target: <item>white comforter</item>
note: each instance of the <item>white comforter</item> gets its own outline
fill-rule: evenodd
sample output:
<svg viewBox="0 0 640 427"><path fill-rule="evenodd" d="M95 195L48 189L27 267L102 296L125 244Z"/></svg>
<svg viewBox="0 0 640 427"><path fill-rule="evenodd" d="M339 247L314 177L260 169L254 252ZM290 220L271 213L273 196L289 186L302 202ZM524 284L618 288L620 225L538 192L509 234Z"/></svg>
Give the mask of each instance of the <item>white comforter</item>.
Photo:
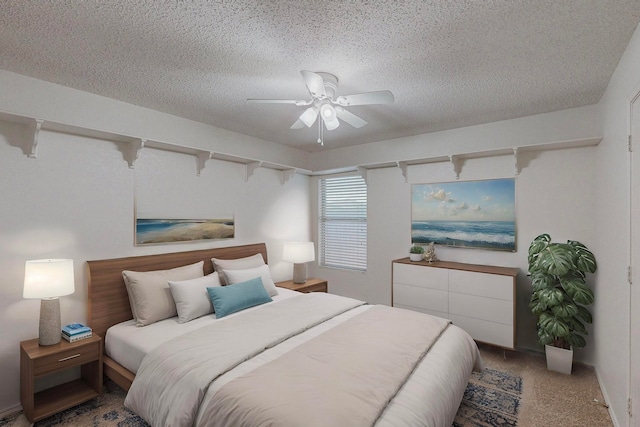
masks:
<svg viewBox="0 0 640 427"><path fill-rule="evenodd" d="M222 319L211 329L205 328L160 346L146 356L124 403L154 426L185 426L205 424L209 421L198 412L202 402L206 404L224 384L282 355L318 334L369 308L359 301L327 294L310 294L295 298L295 302L273 304L228 320ZM376 424L382 426L416 425L433 426L450 425L474 364L479 368L481 363L475 344L468 335L458 328L449 327L418 366L411 378L395 396ZM310 331L301 333L315 325L319 325L320 332ZM196 350L210 357L196 357ZM437 363L426 363L427 359Z"/></svg>

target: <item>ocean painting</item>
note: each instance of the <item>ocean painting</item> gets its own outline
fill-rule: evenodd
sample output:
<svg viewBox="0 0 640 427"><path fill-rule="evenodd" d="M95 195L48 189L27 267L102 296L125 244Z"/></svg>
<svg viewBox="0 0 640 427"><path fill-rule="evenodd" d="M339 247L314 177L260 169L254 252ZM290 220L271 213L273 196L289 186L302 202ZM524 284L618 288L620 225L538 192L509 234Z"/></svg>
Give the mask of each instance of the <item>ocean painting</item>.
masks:
<svg viewBox="0 0 640 427"><path fill-rule="evenodd" d="M136 224L135 241L136 245L155 244L179 242L218 239L229 239L234 237L235 229L233 218L197 220L199 219L146 219L136 218Z"/></svg>
<svg viewBox="0 0 640 427"><path fill-rule="evenodd" d="M412 244L427 244L434 241L437 245L510 251L516 252L515 189L515 179L503 179L430 184L412 184L412 227L411 232Z"/></svg>

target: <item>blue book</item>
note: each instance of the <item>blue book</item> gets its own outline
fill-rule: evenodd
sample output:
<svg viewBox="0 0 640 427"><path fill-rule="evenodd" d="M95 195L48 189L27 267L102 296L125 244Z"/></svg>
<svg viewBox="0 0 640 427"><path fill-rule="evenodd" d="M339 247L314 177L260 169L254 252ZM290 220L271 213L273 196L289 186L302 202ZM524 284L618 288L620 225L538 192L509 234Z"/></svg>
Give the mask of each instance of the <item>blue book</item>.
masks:
<svg viewBox="0 0 640 427"><path fill-rule="evenodd" d="M62 327L62 333L68 336L72 336L93 331L89 327L79 323L73 323Z"/></svg>

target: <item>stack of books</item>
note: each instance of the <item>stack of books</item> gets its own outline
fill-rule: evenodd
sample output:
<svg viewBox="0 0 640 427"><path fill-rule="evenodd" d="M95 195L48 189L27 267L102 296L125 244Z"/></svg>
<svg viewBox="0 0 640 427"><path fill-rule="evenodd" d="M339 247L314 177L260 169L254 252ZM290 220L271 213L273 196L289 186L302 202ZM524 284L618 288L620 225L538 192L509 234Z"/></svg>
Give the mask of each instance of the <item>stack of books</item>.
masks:
<svg viewBox="0 0 640 427"><path fill-rule="evenodd" d="M92 336L92 329L89 327L79 323L75 323L64 326L62 329L61 337L70 342L74 342L80 340L88 338Z"/></svg>

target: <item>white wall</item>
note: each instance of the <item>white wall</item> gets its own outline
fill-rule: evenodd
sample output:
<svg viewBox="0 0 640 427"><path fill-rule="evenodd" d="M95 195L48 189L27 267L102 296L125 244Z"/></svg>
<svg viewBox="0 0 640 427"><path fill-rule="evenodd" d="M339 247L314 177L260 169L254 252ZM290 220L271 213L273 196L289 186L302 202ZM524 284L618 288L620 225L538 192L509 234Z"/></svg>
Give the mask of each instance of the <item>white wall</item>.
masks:
<svg viewBox="0 0 640 427"><path fill-rule="evenodd" d="M516 178L517 249L516 253L475 249L436 247L437 256L442 260L515 267L520 270L517 281L517 348L540 350L536 335L535 320L528 310L531 287L527 276L527 250L532 239L542 233L549 233L555 241L578 240L597 251L598 245L595 236L595 196L593 189L596 179L594 175L596 147L581 148L531 153L526 153L523 159L528 164ZM398 168L375 169L368 172L368 267L366 274L311 266L310 275L329 279L329 292L367 300L371 303L391 304L391 260L408 256L410 244L411 184L448 182L457 180L448 162L409 167L407 184ZM513 155L489 158L468 160L462 170L459 181L513 177ZM576 351L576 358L590 363L594 349L591 344L583 351ZM313 201L317 200L318 177L313 177L311 188ZM317 207L312 209L314 229L317 229Z"/></svg>
<svg viewBox="0 0 640 427"><path fill-rule="evenodd" d="M244 179L244 165L210 160L198 178L193 156L150 149L142 150L135 169L129 169L116 143L51 132L41 132L37 159L28 158L19 147L25 135L21 125L0 121L0 303L0 377L4 383L0 390L0 413L19 404L19 342L38 336L39 301L22 299L25 260L44 258L73 258L75 266L75 293L60 299L63 324L86 320L87 281L85 260L266 242L274 280L291 279L291 263L281 262L282 242L286 240L306 240L310 239L309 177L296 174L283 186L281 172L259 168L247 183ZM204 217L232 213L236 222L236 238L231 240L152 246L133 246L135 196L146 199L146 206L174 213Z"/></svg>
<svg viewBox="0 0 640 427"><path fill-rule="evenodd" d="M596 213L596 235L598 244L599 266L595 291L596 301L594 309L595 325L594 331L595 349L595 363L604 393L610 404L610 410L617 426L633 426L627 415L627 402L629 382L629 309L630 287L627 281L627 267L630 263L629 247L630 243L629 168L629 154L627 150L627 136L629 132L630 100L640 89L640 32L637 28L618 66L600 103L603 112L604 138L598 148L595 189L598 202ZM638 152L639 142L636 134L634 151ZM634 420L638 416L639 408L635 408ZM637 337L640 331L631 331ZM635 199L640 198L636 189Z"/></svg>

